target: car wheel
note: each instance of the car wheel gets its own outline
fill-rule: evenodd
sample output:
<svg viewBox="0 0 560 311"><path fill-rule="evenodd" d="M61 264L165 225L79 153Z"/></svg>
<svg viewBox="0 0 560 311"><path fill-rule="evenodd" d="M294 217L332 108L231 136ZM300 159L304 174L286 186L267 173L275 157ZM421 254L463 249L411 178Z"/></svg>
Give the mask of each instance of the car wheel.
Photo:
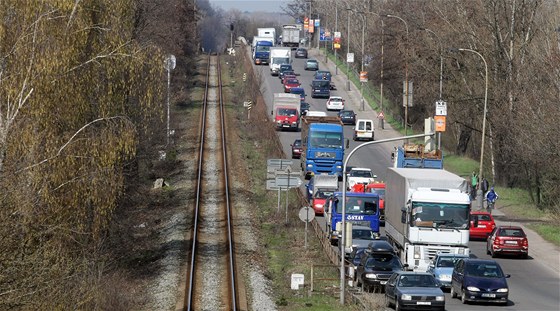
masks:
<svg viewBox="0 0 560 311"><path fill-rule="evenodd" d="M486 254L488 255L492 254L491 253L488 247L488 243L486 249Z"/></svg>
<svg viewBox="0 0 560 311"><path fill-rule="evenodd" d="M391 307L392 305L392 303L391 303L389 298L386 294L385 297L385 306L387 307Z"/></svg>
<svg viewBox="0 0 560 311"><path fill-rule="evenodd" d="M526 254L522 254L521 257L523 259L528 259L528 253L524 253Z"/></svg>
<svg viewBox="0 0 560 311"><path fill-rule="evenodd" d="M398 298L395 298L396 302L395 300L395 311L401 311L403 310L402 307L399 302Z"/></svg>
<svg viewBox="0 0 560 311"><path fill-rule="evenodd" d="M361 289L363 293L368 292L368 286L366 286L362 281L361 285Z"/></svg>
<svg viewBox="0 0 560 311"><path fill-rule="evenodd" d="M451 286L450 292L451 298L455 298L457 297L457 293L455 291L453 286Z"/></svg>
<svg viewBox="0 0 560 311"><path fill-rule="evenodd" d="M466 295L466 293L464 289L462 291L461 297L461 301L463 304L467 304L468 302Z"/></svg>
<svg viewBox="0 0 560 311"><path fill-rule="evenodd" d="M492 249L491 250L491 256L492 258L496 258L497 257L497 253Z"/></svg>

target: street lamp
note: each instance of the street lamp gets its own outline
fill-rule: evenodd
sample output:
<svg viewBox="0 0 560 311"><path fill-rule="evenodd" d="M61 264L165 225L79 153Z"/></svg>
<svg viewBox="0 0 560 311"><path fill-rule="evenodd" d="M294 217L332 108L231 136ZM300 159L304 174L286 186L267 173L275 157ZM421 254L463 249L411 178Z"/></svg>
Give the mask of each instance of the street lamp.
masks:
<svg viewBox="0 0 560 311"><path fill-rule="evenodd" d="M342 200L342 210L341 237L339 241L341 253L340 254L340 302L343 306L345 303L345 299L344 295L345 289L345 262L344 253L345 249L346 229L346 174L345 174L348 163L353 154L361 148L371 145L408 139L415 138L419 138L427 136L433 136L433 133L429 133L425 134L419 134L401 137L390 138L381 140L367 142L359 145L350 152L347 156L344 162L343 167L343 178L342 185L343 183Z"/></svg>
<svg viewBox="0 0 560 311"><path fill-rule="evenodd" d="M483 118L482 131L481 146L480 157L479 172L478 177L482 179L483 167L484 152L485 138L485 133L486 121L487 109L488 87L488 68L487 63L485 59L482 54L477 51L471 49L461 48L450 48L449 50L452 52L461 52L465 51L474 53L481 57L484 63L485 67L485 92L484 105ZM480 210L483 208L483 200L482 196L483 196L482 190L479 183L477 191L477 199Z"/></svg>
<svg viewBox="0 0 560 311"><path fill-rule="evenodd" d="M407 135L408 113L409 100L409 96L408 71L408 50L409 30L408 25L406 21L400 17L395 15L387 14L380 14L381 17L386 17L399 19L401 21L405 24L406 32L406 37L405 60L405 113L405 120L404 124L405 130L405 136Z"/></svg>
<svg viewBox="0 0 560 311"><path fill-rule="evenodd" d="M350 86L349 75L350 77L349 67L348 56L350 52L349 53L350 45L350 12L353 10L349 7L347 7L347 53L346 61L347 65L347 71L346 75L347 79L346 81L347 91L350 91Z"/></svg>
<svg viewBox="0 0 560 311"><path fill-rule="evenodd" d="M362 36L361 41L362 39L361 45L362 43L361 52L361 65L360 80L361 78L361 74L364 70L364 59L365 47L364 49L365 43L365 29L366 23L365 12L358 11L357 13L359 13L362 18ZM361 100L361 111L364 111L364 103L365 101L363 93L363 88L364 82L360 81L361 83L361 87L360 92L362 97Z"/></svg>

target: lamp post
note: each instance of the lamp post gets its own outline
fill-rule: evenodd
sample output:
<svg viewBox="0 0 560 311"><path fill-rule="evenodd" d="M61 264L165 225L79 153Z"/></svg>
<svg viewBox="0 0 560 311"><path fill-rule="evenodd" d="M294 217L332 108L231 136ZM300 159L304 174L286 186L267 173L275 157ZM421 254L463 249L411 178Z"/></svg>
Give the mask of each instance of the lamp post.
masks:
<svg viewBox="0 0 560 311"><path fill-rule="evenodd" d="M366 23L365 12L356 12L359 13L362 18L362 36L361 41L362 39L361 45L362 43L361 52L361 72L363 72L364 70L365 44L365 29ZM360 91L361 95L361 111L364 111L364 103L365 101L363 93L363 88L364 82L360 81L361 83L361 87ZM360 79L361 77L361 73L360 74Z"/></svg>
<svg viewBox="0 0 560 311"><path fill-rule="evenodd" d="M408 25L406 21L400 17L395 15L387 14L380 14L380 16L385 17L394 18L398 19L404 23L406 30L406 36L405 59L405 85L404 89L405 93L405 120L404 124L405 130L405 136L407 135L408 119L409 94L408 71L408 50L409 30Z"/></svg>
<svg viewBox="0 0 560 311"><path fill-rule="evenodd" d="M349 66L348 57L350 46L350 13L352 9L349 7L347 7L347 53L347 57L346 61L347 65L347 69L346 78L347 76L346 83L347 91L350 91L350 87L349 74L350 76L349 70Z"/></svg>
<svg viewBox="0 0 560 311"><path fill-rule="evenodd" d="M337 50L339 49L334 48L334 44L333 46L334 52L335 70L335 75L339 74L338 73L338 67ZM335 8L335 33L338 32L338 6L336 3ZM333 33L333 45L334 43L334 35Z"/></svg>
<svg viewBox="0 0 560 311"><path fill-rule="evenodd" d="M429 29L425 28L421 28L419 29L424 30L434 35L438 40L439 47L440 65L439 89L439 99L441 102L442 98L442 94L443 76L443 50L441 38L433 31ZM438 132L438 150L441 150L441 132Z"/></svg>
<svg viewBox="0 0 560 311"><path fill-rule="evenodd" d="M482 178L483 168L484 151L485 139L485 133L487 110L488 86L488 68L487 63L485 59L482 54L475 50L464 48L450 48L449 50L452 52L464 52L462 51L471 52L477 54L483 60L485 68L485 95L484 100L483 121L482 126L481 149L480 154L479 173L478 175L479 179ZM482 196L483 196L482 190L479 183L477 191L477 199L480 210L483 208L483 200Z"/></svg>
<svg viewBox="0 0 560 311"><path fill-rule="evenodd" d="M344 254L345 250L346 228L346 174L345 174L348 163L353 154L361 148L364 147L375 144L379 144L389 142L414 138L418 138L428 136L433 136L433 133L426 134L419 134L401 137L390 138L381 140L367 142L359 145L350 152L347 156L344 162L343 167L343 179L342 183L343 187L342 196L342 210L341 237L339 241L341 253L340 256L340 302L343 306L345 303L345 299L344 295L345 289L345 265Z"/></svg>

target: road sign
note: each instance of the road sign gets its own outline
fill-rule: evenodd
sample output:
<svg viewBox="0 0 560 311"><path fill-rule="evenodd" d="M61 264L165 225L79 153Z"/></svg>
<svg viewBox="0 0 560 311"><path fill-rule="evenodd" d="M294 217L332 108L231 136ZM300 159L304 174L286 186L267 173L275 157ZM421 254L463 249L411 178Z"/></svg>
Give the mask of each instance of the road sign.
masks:
<svg viewBox="0 0 560 311"><path fill-rule="evenodd" d="M314 210L310 207L302 207L300 210L298 215L300 220L301 220L304 222L310 222L314 219L315 215L315 214Z"/></svg>
<svg viewBox="0 0 560 311"><path fill-rule="evenodd" d="M170 71L171 70L175 69L176 65L176 57L173 55L171 54L166 57L164 66L166 70Z"/></svg>
<svg viewBox="0 0 560 311"><path fill-rule="evenodd" d="M340 39L341 37L341 32L334 32L334 38L336 39Z"/></svg>
<svg viewBox="0 0 560 311"><path fill-rule="evenodd" d="M268 159L267 162L267 172L274 172L277 170L285 170L288 166L292 166L293 164L293 160L289 159Z"/></svg>
<svg viewBox="0 0 560 311"><path fill-rule="evenodd" d="M347 53L347 62L349 63L353 63L354 61L354 53Z"/></svg>
<svg viewBox="0 0 560 311"><path fill-rule="evenodd" d="M360 74L360 82L365 83L369 82L368 81L368 78L367 71L361 71Z"/></svg>
<svg viewBox="0 0 560 311"><path fill-rule="evenodd" d="M442 100L438 100L437 102L436 100L436 110L435 115L438 116L446 116L447 114L447 104L446 102Z"/></svg>
<svg viewBox="0 0 560 311"><path fill-rule="evenodd" d="M446 116L436 116L434 117L435 125L435 131L438 132L445 132L446 128Z"/></svg>
<svg viewBox="0 0 560 311"><path fill-rule="evenodd" d="M277 187L288 188L295 188L300 187L303 183L303 182L300 177L296 176L299 174L293 174L292 176L288 175L277 175L275 179L275 184Z"/></svg>
<svg viewBox="0 0 560 311"><path fill-rule="evenodd" d="M243 106L249 109L251 109L252 105L252 101L245 101L243 104Z"/></svg>

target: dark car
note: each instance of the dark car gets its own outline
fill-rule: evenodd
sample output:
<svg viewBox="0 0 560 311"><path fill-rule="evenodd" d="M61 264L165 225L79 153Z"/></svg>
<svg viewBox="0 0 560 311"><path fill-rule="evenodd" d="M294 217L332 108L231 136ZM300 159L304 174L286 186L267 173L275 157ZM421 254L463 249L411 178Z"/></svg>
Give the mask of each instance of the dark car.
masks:
<svg viewBox="0 0 560 311"><path fill-rule="evenodd" d="M389 242L382 240L378 240L369 243L366 254L361 257L361 260L356 269L356 277L357 285L362 287L362 291L380 291L384 286L393 273L403 270L404 267Z"/></svg>
<svg viewBox="0 0 560 311"><path fill-rule="evenodd" d="M311 97L313 98L320 97L329 98L330 96L330 83L329 81L321 80L313 80L311 84Z"/></svg>
<svg viewBox="0 0 560 311"><path fill-rule="evenodd" d="M494 260L473 259L469 258L459 260L453 270L451 288L451 298L459 296L463 303L467 303L471 301L475 302L494 302L506 305L508 301L509 288L506 279L511 276L504 274L499 264Z"/></svg>
<svg viewBox="0 0 560 311"><path fill-rule="evenodd" d="M520 256L522 258L527 258L528 256L529 246L527 236L521 227L517 226L497 226L490 234L487 240L487 253L494 257L500 254L504 254Z"/></svg>
<svg viewBox="0 0 560 311"><path fill-rule="evenodd" d="M417 310L445 310L445 297L443 291L439 288L440 285L431 274L423 272L400 271L394 273L389 279L385 287L385 303L388 307L394 305L396 310L412 309Z"/></svg>
<svg viewBox="0 0 560 311"><path fill-rule="evenodd" d="M300 101L300 113L302 116L307 114L307 110L308 112L310 108L310 104L302 101L301 103ZM293 88L292 91L293 93Z"/></svg>
<svg viewBox="0 0 560 311"><path fill-rule="evenodd" d="M335 90L336 89L334 84L332 81L332 75L330 71L321 70L317 70L319 71L316 71L314 79L319 80L324 80L329 81L331 90Z"/></svg>
<svg viewBox="0 0 560 311"><path fill-rule="evenodd" d="M295 52L295 58L306 58L308 57L308 53L307 49L303 48L297 48Z"/></svg>
<svg viewBox="0 0 560 311"><path fill-rule="evenodd" d="M285 71L293 71L293 68L291 64L281 64L278 71L278 77L281 79L284 72Z"/></svg>
<svg viewBox="0 0 560 311"><path fill-rule="evenodd" d="M354 111L352 110L340 110L338 114L343 124L355 125L356 123L356 115Z"/></svg>
<svg viewBox="0 0 560 311"><path fill-rule="evenodd" d="M300 95L300 101L303 102L305 101L306 94L304 88L300 87L295 87L297 88L293 88L289 91L293 94L297 94Z"/></svg>
<svg viewBox="0 0 560 311"><path fill-rule="evenodd" d="M292 154L292 158L299 158L301 157L302 149L302 143L301 139L297 139L291 144Z"/></svg>

